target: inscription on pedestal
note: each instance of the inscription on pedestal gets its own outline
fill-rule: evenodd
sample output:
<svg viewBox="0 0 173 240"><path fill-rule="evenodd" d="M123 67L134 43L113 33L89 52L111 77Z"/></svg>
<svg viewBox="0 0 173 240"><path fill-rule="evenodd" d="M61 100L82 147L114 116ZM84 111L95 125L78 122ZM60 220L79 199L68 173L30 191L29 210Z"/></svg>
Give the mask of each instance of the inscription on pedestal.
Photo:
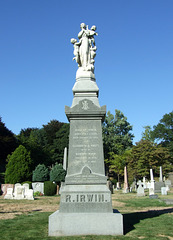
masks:
<svg viewBox="0 0 173 240"><path fill-rule="evenodd" d="M62 201L68 203L86 203L84 202L88 203L90 202L93 203L99 203L110 202L110 194L103 193L95 194L96 193L78 194L73 193L71 194L67 194L63 197Z"/></svg>
<svg viewBox="0 0 173 240"><path fill-rule="evenodd" d="M70 133L70 138L69 155L68 159L69 159L69 168L68 174L75 174L80 172L85 165L87 165L93 172L105 175L104 170L103 148L102 145L102 136L101 121L99 120L89 120L91 121L83 120L71 120Z"/></svg>

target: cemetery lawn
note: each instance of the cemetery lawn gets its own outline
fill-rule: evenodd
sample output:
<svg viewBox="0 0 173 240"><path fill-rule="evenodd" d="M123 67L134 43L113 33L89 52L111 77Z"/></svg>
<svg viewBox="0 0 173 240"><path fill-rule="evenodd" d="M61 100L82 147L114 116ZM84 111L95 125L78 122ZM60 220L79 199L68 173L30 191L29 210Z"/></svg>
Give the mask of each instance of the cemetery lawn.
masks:
<svg viewBox="0 0 173 240"><path fill-rule="evenodd" d="M5 240L16 240L20 239L25 240L25 239L36 240L52 240L56 239L63 240L104 240L123 239L128 240L133 239L152 239L173 240L173 205L167 205L161 200L166 199L173 199L173 192L171 192L166 196L162 196L158 193L159 199L150 199L148 195L144 197L137 197L135 193L124 194L120 192L117 192L112 195L112 200L113 208L118 209L123 214L124 224L124 236L89 236L67 237L48 237L48 218L50 214L58 209L60 198L56 196L54 197L37 197L35 201L27 200L4 200L2 196L0 196L0 239Z"/></svg>

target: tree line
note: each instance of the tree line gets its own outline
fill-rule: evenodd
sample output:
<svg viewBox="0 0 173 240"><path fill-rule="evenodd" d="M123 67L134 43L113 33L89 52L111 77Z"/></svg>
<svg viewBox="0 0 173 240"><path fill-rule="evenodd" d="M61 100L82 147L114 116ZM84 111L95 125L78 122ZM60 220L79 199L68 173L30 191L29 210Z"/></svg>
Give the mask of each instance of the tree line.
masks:
<svg viewBox="0 0 173 240"><path fill-rule="evenodd" d="M134 179L138 180L144 176L149 177L149 169L152 168L157 176L159 173L159 166L162 166L164 175L171 171L173 166L173 111L163 116L163 117L156 126L145 126L144 131L141 136L141 140L133 145L133 140L134 136L132 132L132 127L123 113L119 110L116 110L114 115L108 111L103 124L103 136L104 154L107 174L113 177L117 181L121 181L123 177L123 172L124 166L127 166L129 179L132 183ZM42 165L51 170L57 164L62 165L63 160L64 148L68 147L69 139L69 124L60 122L57 120L52 120L41 128L32 128L22 129L18 135L14 135L5 125L0 117L0 183L13 181L8 177L14 175L18 172L23 173L25 180L32 180L32 174L38 165Z"/></svg>

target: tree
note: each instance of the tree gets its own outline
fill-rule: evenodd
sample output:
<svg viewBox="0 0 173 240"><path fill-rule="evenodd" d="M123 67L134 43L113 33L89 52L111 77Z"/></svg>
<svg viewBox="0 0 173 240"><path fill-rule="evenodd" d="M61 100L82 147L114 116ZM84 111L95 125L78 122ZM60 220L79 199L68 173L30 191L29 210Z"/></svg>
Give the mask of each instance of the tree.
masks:
<svg viewBox="0 0 173 240"><path fill-rule="evenodd" d="M63 125L56 134L56 139L55 137L52 147L51 145L53 155L52 156L52 163L55 164L55 162L63 164L61 163L63 163L63 159L64 149L66 146L68 149L69 139L69 124L65 123Z"/></svg>
<svg viewBox="0 0 173 240"><path fill-rule="evenodd" d="M44 164L47 166L51 165L52 161L51 160L51 155L47 141L46 137L46 133L44 129L32 128L28 128L26 129L22 129L19 135L17 136L19 141L20 141L20 144L24 145L29 152L30 150L31 156L31 157L33 160L34 168L39 164Z"/></svg>
<svg viewBox="0 0 173 240"><path fill-rule="evenodd" d="M145 126L144 127L145 131L143 132L142 133L142 140L147 140L153 142L154 142L154 139L152 134L152 130L151 126L147 126L149 125Z"/></svg>
<svg viewBox="0 0 173 240"><path fill-rule="evenodd" d="M50 181L56 182L59 186L61 184L59 183L65 180L65 178L66 172L63 168L62 164L58 164L56 163L52 168L50 172Z"/></svg>
<svg viewBox="0 0 173 240"><path fill-rule="evenodd" d="M11 155L8 155L7 162L8 162L6 167L5 176L5 183L9 183L14 184L18 182L20 183L26 181L30 181L32 176L32 166L33 162L31 158L30 154L24 146L20 145Z"/></svg>
<svg viewBox="0 0 173 240"><path fill-rule="evenodd" d="M33 172L32 179L32 181L36 181L41 182L47 181L49 178L49 171L44 164L41 164L37 165L37 166Z"/></svg>
<svg viewBox="0 0 173 240"><path fill-rule="evenodd" d="M150 175L149 175L151 167L154 171L156 176L157 175L159 174L159 166L162 166L163 172L163 174L166 174L171 170L172 166L170 163L170 159L171 157L168 150L165 148L161 147L161 146L147 140L142 140L136 144L137 145L132 147L131 156L132 157L128 158L128 175L131 182L135 179L138 180L145 176L149 179Z"/></svg>
<svg viewBox="0 0 173 240"><path fill-rule="evenodd" d="M126 149L128 149L132 147L133 143L132 143L134 135L131 133L132 127L122 112L118 110L115 110L115 117L108 111L107 115L103 124L103 137L104 149L104 153L105 159L109 159L109 153L112 152L115 154L119 154L123 153Z"/></svg>
<svg viewBox="0 0 173 240"><path fill-rule="evenodd" d="M48 144L53 144L53 142L56 136L56 134L60 129L63 125L65 123L60 122L56 120L51 120L47 125L43 125L43 129L44 129L46 133L46 137L48 142Z"/></svg>
<svg viewBox="0 0 173 240"><path fill-rule="evenodd" d="M131 150L127 150L123 153L118 155L119 154L114 154L113 152L109 153L109 160L107 159L104 161L109 164L109 170L110 172L114 172L117 176L117 179L119 183L120 181L120 176L121 178L124 174L124 168L126 164L127 160L127 157L129 157L131 153Z"/></svg>
<svg viewBox="0 0 173 240"><path fill-rule="evenodd" d="M8 129L2 121L0 116L0 173L4 173L5 172L6 160L7 157L9 153L10 154L15 150L18 145L17 139L13 133ZM5 181L3 180L0 175L0 182L1 182Z"/></svg>
<svg viewBox="0 0 173 240"><path fill-rule="evenodd" d="M43 125L43 128L39 129L35 128L30 128L22 130L21 131L18 137L19 140L21 144L25 146L31 153L31 158L33 159L34 163L34 167L35 167L39 164L45 164L46 166L50 166L56 162L61 163L62 163L63 159L63 156L64 148L68 146L69 128L69 124L65 123L60 123L59 121L53 120L46 125Z"/></svg>
<svg viewBox="0 0 173 240"><path fill-rule="evenodd" d="M152 134L155 140L159 142L163 147L167 147L169 150L172 156L173 156L173 111L168 114L165 114L158 124L155 126L153 128Z"/></svg>

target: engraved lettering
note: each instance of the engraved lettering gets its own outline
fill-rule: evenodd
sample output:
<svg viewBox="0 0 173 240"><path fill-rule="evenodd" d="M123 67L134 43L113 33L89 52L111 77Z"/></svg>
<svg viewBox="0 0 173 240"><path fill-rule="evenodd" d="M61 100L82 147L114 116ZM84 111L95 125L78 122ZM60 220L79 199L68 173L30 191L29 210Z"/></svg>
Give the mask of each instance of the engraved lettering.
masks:
<svg viewBox="0 0 173 240"><path fill-rule="evenodd" d="M80 195L80 202L85 202L85 195Z"/></svg>
<svg viewBox="0 0 173 240"><path fill-rule="evenodd" d="M71 202L71 195L66 195L66 202Z"/></svg>
<svg viewBox="0 0 173 240"><path fill-rule="evenodd" d="M91 195L88 194L87 196L88 202L92 202L93 200L93 194Z"/></svg>

